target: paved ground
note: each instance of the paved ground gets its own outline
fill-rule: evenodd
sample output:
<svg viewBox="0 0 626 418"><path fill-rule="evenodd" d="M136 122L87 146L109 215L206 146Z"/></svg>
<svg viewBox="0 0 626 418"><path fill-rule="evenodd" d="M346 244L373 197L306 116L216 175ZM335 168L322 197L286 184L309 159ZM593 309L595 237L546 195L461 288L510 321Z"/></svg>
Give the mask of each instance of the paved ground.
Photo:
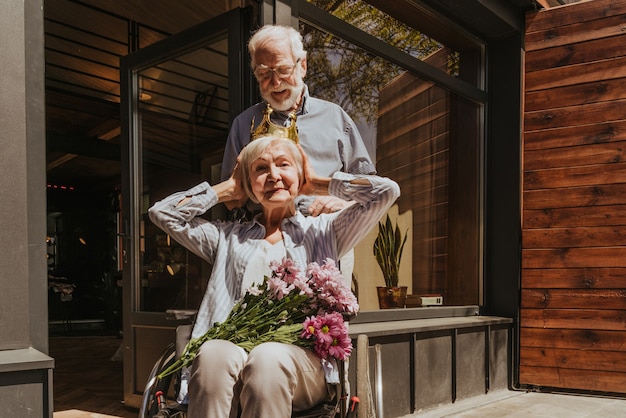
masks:
<svg viewBox="0 0 626 418"><path fill-rule="evenodd" d="M459 418L578 418L626 418L626 399L555 394L518 392L504 390L491 393L484 396L459 401L454 404L440 407L432 410L422 411L403 417L436 418L452 417Z"/></svg>
<svg viewBox="0 0 626 418"><path fill-rule="evenodd" d="M120 418L116 415L111 415L103 414L87 411L74 409L58 412L53 412L53 418Z"/></svg>
<svg viewBox="0 0 626 418"><path fill-rule="evenodd" d="M423 411L402 418L445 418L449 417L460 418L622 418L626 417L626 399L622 399L569 395L504 391L498 391L487 395L470 399L459 401L452 405L447 405L431 410ZM117 415L109 415L77 410L54 412L54 418L115 418Z"/></svg>

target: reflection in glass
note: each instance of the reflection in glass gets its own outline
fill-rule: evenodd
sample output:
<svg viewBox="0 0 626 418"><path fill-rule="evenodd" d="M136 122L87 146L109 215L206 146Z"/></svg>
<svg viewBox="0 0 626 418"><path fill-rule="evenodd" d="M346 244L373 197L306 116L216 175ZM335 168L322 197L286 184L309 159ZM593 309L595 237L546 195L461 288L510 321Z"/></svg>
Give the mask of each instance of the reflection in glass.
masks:
<svg viewBox="0 0 626 418"><path fill-rule="evenodd" d="M300 26L308 55L307 83L312 95L340 104L356 122L375 159L379 174L392 178L400 184L402 195L397 203L400 216L409 215L413 222L409 233L412 240L412 293L443 295L444 305L479 304L480 254L481 231L480 227L481 141L481 105L473 103L382 58L371 54L348 42L301 22ZM450 69L451 58L456 54L429 39L420 58L426 63L447 73ZM371 22L367 13L345 9L341 18L355 20L362 29L391 37L397 32L380 30L378 13ZM359 1L342 2L332 13L337 15L347 3L364 5ZM408 30L412 35L421 36L418 32Z"/></svg>
<svg viewBox="0 0 626 418"><path fill-rule="evenodd" d="M442 72L465 81L481 89L484 84L482 66L484 51L484 45L474 38L461 31L448 22L444 22L431 11L416 1L407 1L400 4L386 0L307 0L309 2L369 35L375 37L411 57L425 62L436 53L446 64L434 67ZM349 56L351 49L348 43L330 37L317 39L330 48L333 41L339 49ZM342 66L360 68L362 63L345 60ZM342 73L349 77L355 73L348 71ZM330 69L327 73L332 76ZM314 49L316 45L309 45Z"/></svg>
<svg viewBox="0 0 626 418"><path fill-rule="evenodd" d="M168 309L197 309L205 289L209 266L177 243L150 222L147 216L147 210L153 203L178 190L183 190L211 177L212 166L220 161L228 129L228 76L227 41L223 36L204 47L146 69L139 72L139 125L142 167L141 235L142 277L140 281L138 311L163 312Z"/></svg>
<svg viewBox="0 0 626 418"><path fill-rule="evenodd" d="M308 0L312 3L330 13L334 16L387 43L418 59L423 59L443 48L442 44L436 40L396 19L365 1L357 0L330 1L326 0Z"/></svg>

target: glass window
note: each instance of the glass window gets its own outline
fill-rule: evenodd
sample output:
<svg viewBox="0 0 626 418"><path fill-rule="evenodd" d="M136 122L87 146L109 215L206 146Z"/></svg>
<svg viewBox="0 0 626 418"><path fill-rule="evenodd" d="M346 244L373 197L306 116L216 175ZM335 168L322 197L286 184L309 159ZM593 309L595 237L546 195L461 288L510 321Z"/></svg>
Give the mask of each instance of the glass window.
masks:
<svg viewBox="0 0 626 418"><path fill-rule="evenodd" d="M343 1L311 0L309 1L329 12L334 16L387 43L418 59L423 59L442 48L442 44L420 32L415 28L409 26L388 15L384 12L365 2L351 0Z"/></svg>
<svg viewBox="0 0 626 418"><path fill-rule="evenodd" d="M461 79L479 88L483 85L480 63L483 55L483 45L475 39L452 28L452 24L416 2L407 4L382 0L306 0L332 15L416 59L427 61L435 54L445 61L445 65L436 65L437 70Z"/></svg>
<svg viewBox="0 0 626 418"><path fill-rule="evenodd" d="M140 247L142 268L138 302L140 311L164 312L168 309L197 309L203 296L211 268L199 258L178 244L150 221L147 215L148 208L157 201L176 191L184 190L212 177L212 172L219 173L216 166L220 161L229 124L227 39L221 37L210 44L179 57L165 61L138 72L140 93L139 112L139 126L142 162L142 176L140 234Z"/></svg>
<svg viewBox="0 0 626 418"><path fill-rule="evenodd" d="M312 95L337 103L343 107L356 122L376 163L378 173L396 180L400 184L402 195L397 203L397 218L403 218L409 230L409 244L405 249L400 281L410 284L409 292L417 295L434 294L443 296L443 305L479 304L482 272L481 187L482 181L483 103L477 103L452 90L403 67L389 59L385 51L367 51L348 41L334 25L309 24L306 16L301 16L300 28L308 55L307 84ZM314 4L325 9L331 14L442 72L481 85L478 75L482 73L481 46L448 35L449 45L424 35L420 27L397 21L371 4L356 0L334 1L312 0ZM373 269L382 274L375 263L370 267L365 259L372 259L371 247L357 249L355 273L359 282L360 302L364 309L376 309L375 296L368 296L365 292L375 293L375 286L384 284L382 278L371 279ZM407 22L415 20L412 11L404 13ZM451 47L452 43L464 48Z"/></svg>

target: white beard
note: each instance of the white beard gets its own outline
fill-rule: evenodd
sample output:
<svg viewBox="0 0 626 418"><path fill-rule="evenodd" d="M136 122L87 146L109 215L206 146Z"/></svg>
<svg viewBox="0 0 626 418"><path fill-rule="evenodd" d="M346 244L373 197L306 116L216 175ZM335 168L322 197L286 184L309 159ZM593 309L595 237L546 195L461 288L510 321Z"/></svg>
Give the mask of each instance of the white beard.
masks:
<svg viewBox="0 0 626 418"><path fill-rule="evenodd" d="M298 102L303 91L304 85L303 81L304 80L300 79L297 85L288 87L290 91L290 95L285 99L281 101L276 101L271 95L273 90L261 93L263 99L267 101L273 109L280 111L287 111L292 109ZM277 90L278 91L282 90L282 83Z"/></svg>

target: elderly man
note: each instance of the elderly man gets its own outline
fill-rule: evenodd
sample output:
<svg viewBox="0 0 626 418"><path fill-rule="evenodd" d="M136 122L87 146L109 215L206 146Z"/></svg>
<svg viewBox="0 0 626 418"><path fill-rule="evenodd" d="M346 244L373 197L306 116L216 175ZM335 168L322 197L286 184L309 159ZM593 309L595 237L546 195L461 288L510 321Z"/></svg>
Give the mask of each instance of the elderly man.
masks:
<svg viewBox="0 0 626 418"><path fill-rule="evenodd" d="M338 171L354 174L375 174L376 170L355 124L346 112L336 104L310 96L304 81L307 69L307 56L300 33L292 27L273 25L267 25L256 31L248 45L253 72L259 84L260 93L264 101L250 107L235 118L228 136L222 167L222 180L230 176L240 151L250 140L252 134L264 128L260 125L269 121L272 125L288 127L292 122L297 124L298 138L313 167L320 175L329 176ZM296 202L301 213L314 216L324 213L333 213L346 207L351 203L332 196L303 196ZM353 251L340 261L340 267L346 279L350 280L352 274L353 256ZM264 121L269 104L270 113ZM233 203L227 205L228 209L234 209ZM240 202L239 206L244 206L244 202Z"/></svg>

